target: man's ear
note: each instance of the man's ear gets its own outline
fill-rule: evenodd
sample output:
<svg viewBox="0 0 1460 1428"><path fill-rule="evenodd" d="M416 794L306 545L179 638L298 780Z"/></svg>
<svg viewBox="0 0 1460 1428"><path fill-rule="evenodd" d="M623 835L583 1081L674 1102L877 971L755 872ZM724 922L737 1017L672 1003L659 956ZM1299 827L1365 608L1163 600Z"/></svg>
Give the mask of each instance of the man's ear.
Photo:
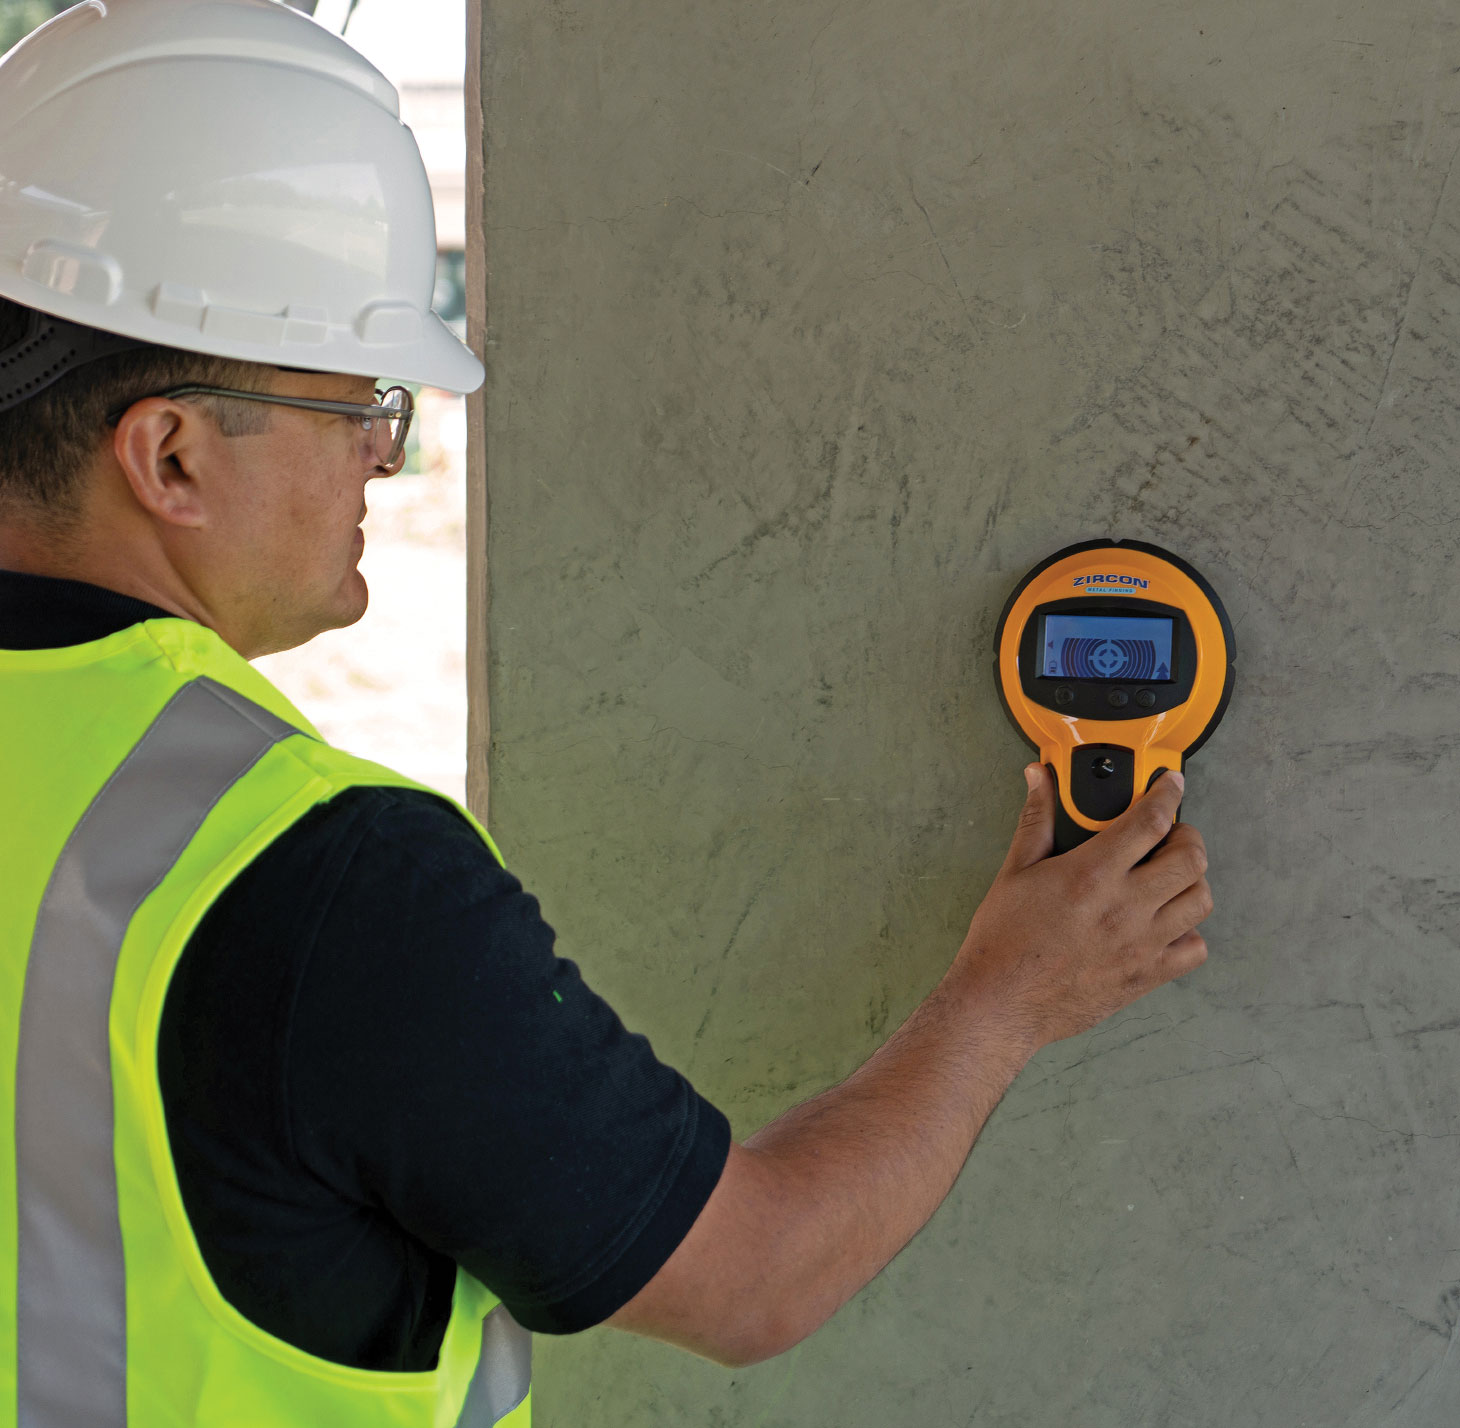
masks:
<svg viewBox="0 0 1460 1428"><path fill-rule="evenodd" d="M205 453L216 458L221 443L213 429L197 410L169 398L146 398L131 405L120 419L110 447L138 505L159 520L182 527L198 528L207 523L206 491L198 480L199 458Z"/></svg>

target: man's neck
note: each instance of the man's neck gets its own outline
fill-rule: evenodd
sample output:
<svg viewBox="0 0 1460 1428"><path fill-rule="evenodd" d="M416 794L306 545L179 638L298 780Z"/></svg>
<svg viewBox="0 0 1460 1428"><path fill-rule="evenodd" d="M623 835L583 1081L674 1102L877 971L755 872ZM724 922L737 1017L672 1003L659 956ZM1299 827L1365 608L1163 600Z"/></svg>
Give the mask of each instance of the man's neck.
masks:
<svg viewBox="0 0 1460 1428"><path fill-rule="evenodd" d="M158 582L116 560L99 557L76 533L60 529L41 531L35 525L11 519L0 519L0 569L21 573L82 582L137 599L181 617L198 621L198 616L184 607L174 593Z"/></svg>

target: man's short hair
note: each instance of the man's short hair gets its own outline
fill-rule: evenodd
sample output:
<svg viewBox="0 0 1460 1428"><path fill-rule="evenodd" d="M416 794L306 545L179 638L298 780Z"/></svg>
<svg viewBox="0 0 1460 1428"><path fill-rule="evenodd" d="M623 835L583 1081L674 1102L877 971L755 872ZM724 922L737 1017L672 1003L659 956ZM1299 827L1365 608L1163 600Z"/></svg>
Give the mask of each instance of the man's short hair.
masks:
<svg viewBox="0 0 1460 1428"><path fill-rule="evenodd" d="M16 406L0 412L0 513L19 511L62 527L79 512L84 475L112 430L105 422L107 412L174 385L191 382L261 392L272 391L276 372L271 366L150 344L102 357L78 367ZM252 435L269 429L272 408L258 403L196 396L188 400L205 405L225 437ZM25 336L32 309L0 297L0 356Z"/></svg>

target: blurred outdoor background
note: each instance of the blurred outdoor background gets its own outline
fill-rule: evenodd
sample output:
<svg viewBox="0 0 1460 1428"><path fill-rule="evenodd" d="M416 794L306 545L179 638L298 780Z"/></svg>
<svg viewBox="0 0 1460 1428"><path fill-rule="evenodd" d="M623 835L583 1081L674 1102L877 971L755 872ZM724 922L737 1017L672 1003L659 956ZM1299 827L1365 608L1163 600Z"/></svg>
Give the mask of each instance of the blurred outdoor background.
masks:
<svg viewBox="0 0 1460 1428"><path fill-rule="evenodd" d="M331 743L386 764L464 802L467 701L465 675L465 399L433 388L411 387L417 403L405 469L394 478L372 481L366 490L365 550L360 567L370 587L370 610L356 626L323 634L299 649L263 658L254 663L310 718ZM391 80L400 94L401 115L422 149L435 201L438 254L434 308L465 339L464 114L465 0L332 0L287 0L348 41ZM0 0L1 53L76 0Z"/></svg>

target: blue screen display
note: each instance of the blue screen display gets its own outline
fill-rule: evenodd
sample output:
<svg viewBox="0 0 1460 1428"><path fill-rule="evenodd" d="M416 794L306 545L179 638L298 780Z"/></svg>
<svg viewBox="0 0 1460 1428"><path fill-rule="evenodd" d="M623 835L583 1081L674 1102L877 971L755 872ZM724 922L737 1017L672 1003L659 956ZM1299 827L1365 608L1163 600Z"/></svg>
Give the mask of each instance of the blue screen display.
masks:
<svg viewBox="0 0 1460 1428"><path fill-rule="evenodd" d="M1173 621L1169 618L1050 614L1043 620L1041 676L1051 678L1122 682L1157 683L1172 682Z"/></svg>

